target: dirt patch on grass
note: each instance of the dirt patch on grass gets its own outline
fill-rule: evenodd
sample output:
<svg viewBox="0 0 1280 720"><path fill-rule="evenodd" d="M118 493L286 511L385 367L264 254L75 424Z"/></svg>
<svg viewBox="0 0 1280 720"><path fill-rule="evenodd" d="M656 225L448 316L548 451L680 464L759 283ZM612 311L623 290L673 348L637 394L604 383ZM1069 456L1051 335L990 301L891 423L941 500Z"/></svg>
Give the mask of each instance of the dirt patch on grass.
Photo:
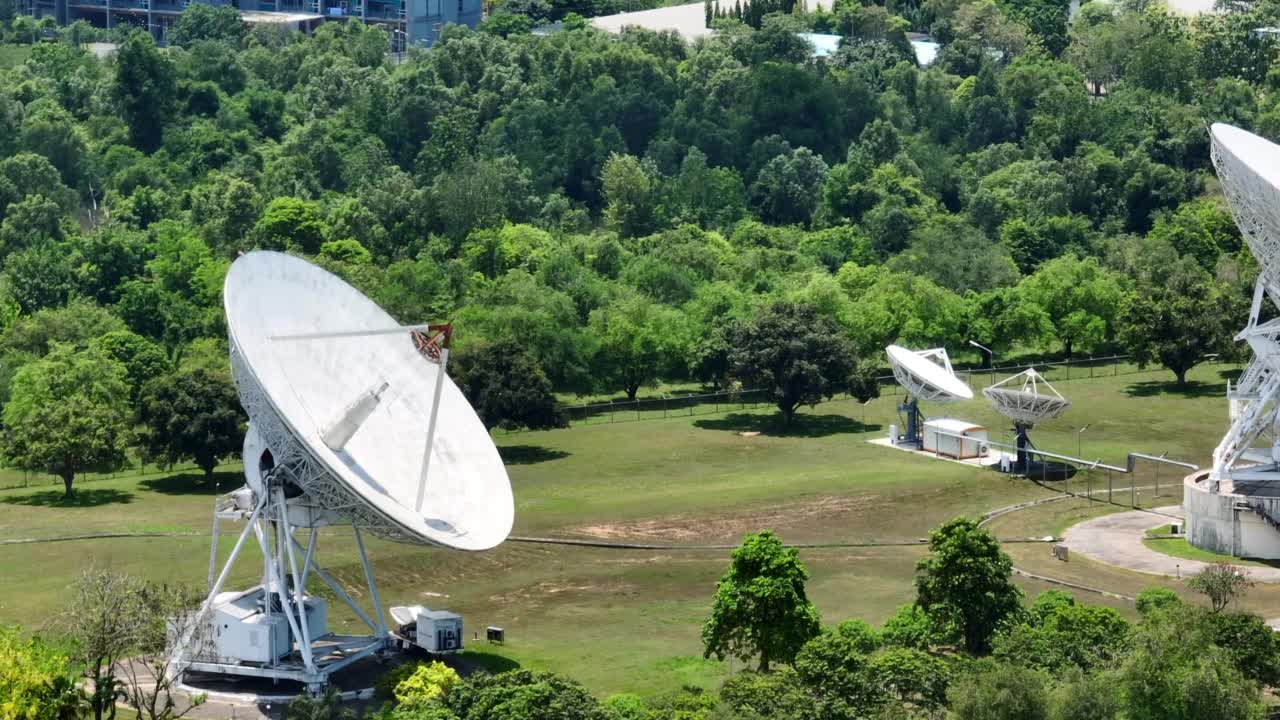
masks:
<svg viewBox="0 0 1280 720"><path fill-rule="evenodd" d="M746 533L768 528L781 531L792 527L811 526L815 521L864 513L891 504L883 495L864 494L853 496L827 496L804 501L751 509L718 516L679 514L660 519L589 525L568 529L565 534L597 540L664 542L690 542L698 540L735 539Z"/></svg>
<svg viewBox="0 0 1280 720"><path fill-rule="evenodd" d="M598 584L589 584L566 582L542 582L537 584L508 592L489 596L488 601L496 605L505 605L518 604L526 609L540 605L545 602L562 602L561 598L573 595L597 595L626 596L638 594L639 588L627 583L617 582Z"/></svg>

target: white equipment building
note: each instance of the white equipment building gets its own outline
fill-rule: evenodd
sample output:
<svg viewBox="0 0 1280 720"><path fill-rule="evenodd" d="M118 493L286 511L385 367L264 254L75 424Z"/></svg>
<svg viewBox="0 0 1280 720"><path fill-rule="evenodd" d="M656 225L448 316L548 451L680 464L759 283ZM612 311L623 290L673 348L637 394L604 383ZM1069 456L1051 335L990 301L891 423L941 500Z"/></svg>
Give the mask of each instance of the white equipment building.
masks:
<svg viewBox="0 0 1280 720"><path fill-rule="evenodd" d="M1265 303L1280 308L1280 146L1239 128L1215 123L1210 130L1212 158L1236 222L1260 267L1247 324L1235 339L1246 341L1254 354L1240 379L1228 388L1230 426L1214 452L1211 470L1193 473L1185 479L1183 505L1186 516L1188 542L1205 550L1245 557L1280 559L1280 319L1262 320Z"/></svg>
<svg viewBox="0 0 1280 720"><path fill-rule="evenodd" d="M475 551L491 549L505 540L513 526L514 506L508 474L486 429L447 373L450 326L402 326L357 290L335 276L299 258L276 252L252 252L237 258L227 274L224 291L232 368L240 399L250 418L243 449L246 486L218 499L215 512L208 596L177 638L172 672L235 675L295 681L316 693L334 673L366 657L391 649L396 641L387 625L364 540L366 534L397 542ZM361 561L370 608L361 607L321 566L319 544L322 527L348 527ZM415 642L430 625L428 650L449 651L461 648L461 617L417 607L397 610L398 629L413 625ZM328 628L326 601L307 594L308 581L320 581L368 627L369 635L338 634ZM223 591L231 571L251 537L261 551L261 578L255 586L236 592ZM244 522L231 553L215 577L219 521Z"/></svg>
<svg viewBox="0 0 1280 720"><path fill-rule="evenodd" d="M922 450L957 459L971 459L987 456L988 450L988 428L961 420L949 418L936 418L924 422Z"/></svg>

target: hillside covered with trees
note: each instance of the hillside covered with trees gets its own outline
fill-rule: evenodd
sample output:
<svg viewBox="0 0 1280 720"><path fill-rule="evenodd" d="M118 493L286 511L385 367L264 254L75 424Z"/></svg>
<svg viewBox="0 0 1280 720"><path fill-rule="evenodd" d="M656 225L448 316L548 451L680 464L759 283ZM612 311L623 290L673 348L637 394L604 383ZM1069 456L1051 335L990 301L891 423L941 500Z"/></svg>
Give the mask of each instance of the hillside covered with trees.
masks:
<svg viewBox="0 0 1280 720"><path fill-rule="evenodd" d="M1280 5L1187 20L1141 5L1088 3L1068 26L1066 4L929 1L919 5L837 3L834 10L757 17L759 29L720 17L716 36L689 47L674 36L633 30L614 37L586 27L576 13L551 37L520 33L544 8L501 5L478 31L452 27L441 44L391 64L386 33L354 22L326 24L312 37L246 28L229 11L193 5L161 49L146 34L117 31L119 50L100 60L77 43L95 32L85 26L46 29L0 5L4 33L11 42L35 43L25 61L0 73L0 396L10 461L64 476L126 462L131 447L161 460L197 459L207 468L235 448L236 403L227 380L221 280L236 253L259 247L304 254L350 280L402 321L453 320L458 329L458 373L476 402L503 377L532 392L514 408L492 402L488 425L556 425L549 393L636 393L657 380L768 384L777 358L740 345L810 332L827 368L803 387L775 390L782 411L851 388L861 396L886 343L962 347L971 338L997 351L1076 355L1127 350L1183 374L1207 353L1229 352L1229 330L1239 323L1255 272L1208 167L1207 122L1226 121L1280 137L1280 73L1268 71L1274 48L1247 30L1280 22ZM905 31L926 30L944 45L931 67L918 68ZM844 39L836 55L816 60L797 30L838 32ZM193 410L215 400L219 410L191 434Z"/></svg>

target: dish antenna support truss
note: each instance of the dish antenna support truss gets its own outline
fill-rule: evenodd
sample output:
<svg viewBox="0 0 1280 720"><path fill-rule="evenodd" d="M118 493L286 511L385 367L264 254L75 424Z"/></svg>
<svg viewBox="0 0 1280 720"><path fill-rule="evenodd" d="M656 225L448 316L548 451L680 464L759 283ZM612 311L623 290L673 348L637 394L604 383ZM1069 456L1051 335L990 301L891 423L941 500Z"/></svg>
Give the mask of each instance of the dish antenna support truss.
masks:
<svg viewBox="0 0 1280 720"><path fill-rule="evenodd" d="M364 540L366 532L390 541L474 550L494 548L510 533L514 507L504 466L484 426L446 373L453 327L447 324L402 326L347 283L301 259L277 253L257 252L240 257L228 274L224 297L227 308L231 368L241 402L250 418L243 451L246 486L216 500L207 597L176 641L172 673L192 671L296 681L317 693L336 671L391 647L395 639L389 631ZM321 566L317 558L320 527L350 525L360 559L371 612L355 601ZM307 582L316 577L369 628L369 636L329 633L326 601L307 595ZM262 557L260 583L243 592L224 592L224 585L253 538ZM218 573L218 523L226 519L246 523Z"/></svg>
<svg viewBox="0 0 1280 720"><path fill-rule="evenodd" d="M1265 300L1280 308L1280 146L1231 125L1213 124L1211 131L1211 157L1237 224L1260 267L1247 323L1235 340L1248 342L1253 355L1237 384L1228 386L1231 425L1213 453L1213 462L1209 486L1216 493L1224 480L1236 485L1280 480L1280 346L1280 319L1259 322Z"/></svg>
<svg viewBox="0 0 1280 720"><path fill-rule="evenodd" d="M897 345L890 345L886 349L896 381L905 389L908 398L897 408L904 416L905 433L901 440L906 444L919 446L921 439L922 416L918 406L919 400L940 403L972 398L972 390L955 375L945 348L936 348L919 351L913 351Z"/></svg>
<svg viewBox="0 0 1280 720"><path fill-rule="evenodd" d="M983 394L996 411L1014 421L1015 444L1017 449L1016 468L1017 472L1025 472L1030 465L1030 454L1028 449L1034 449L1027 431L1036 423L1056 418L1070 408L1071 404L1039 373L1033 368L1029 369L983 389Z"/></svg>

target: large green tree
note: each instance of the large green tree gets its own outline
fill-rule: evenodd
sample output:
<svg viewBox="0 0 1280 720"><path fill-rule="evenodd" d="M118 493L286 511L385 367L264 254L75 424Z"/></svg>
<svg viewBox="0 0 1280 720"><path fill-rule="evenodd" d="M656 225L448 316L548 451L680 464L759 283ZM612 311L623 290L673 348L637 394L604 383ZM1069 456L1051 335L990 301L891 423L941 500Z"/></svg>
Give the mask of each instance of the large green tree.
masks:
<svg viewBox="0 0 1280 720"><path fill-rule="evenodd" d="M1120 339L1128 351L1141 363L1156 361L1173 372L1179 387L1185 387L1187 373L1208 355L1231 350L1234 329L1242 322L1245 312L1240 294L1220 285L1190 257L1183 257L1171 268L1163 268L1153 272L1127 296L1121 307Z"/></svg>
<svg viewBox="0 0 1280 720"><path fill-rule="evenodd" d="M173 64L156 46L148 32L133 32L115 53L116 72L114 87L115 99L121 110L134 146L149 153L160 147L165 129L173 116L177 94L176 70Z"/></svg>
<svg viewBox="0 0 1280 720"><path fill-rule="evenodd" d="M142 443L150 457L172 464L188 458L203 470L207 482L212 479L213 470L221 460L238 452L242 446L244 431L244 417L235 388L229 375L208 370L202 367L181 368L175 372L157 377L144 386L138 406L138 418L143 427Z"/></svg>
<svg viewBox="0 0 1280 720"><path fill-rule="evenodd" d="M741 546L733 551L728 568L718 583L711 614L701 630L705 656L722 659L730 655L746 662L756 657L760 671L767 671L773 663L791 663L804 645L820 632L819 614L804 590L809 574L800 561L797 549L785 547L773 532L767 530L747 536Z"/></svg>
<svg viewBox="0 0 1280 720"><path fill-rule="evenodd" d="M533 355L515 341L508 340L492 343L480 343L468 346L450 364L451 375L481 419L487 429L498 427L506 429L547 429L567 426L567 422L552 391L552 385Z"/></svg>
<svg viewBox="0 0 1280 720"><path fill-rule="evenodd" d="M744 387L766 391L781 412L785 426L790 425L799 406L803 404L811 406L853 387L864 400L875 396L875 384L862 382L855 351L832 320L820 314L809 306L780 302L761 309L752 320L735 323L728 332L730 376L742 382Z"/></svg>
<svg viewBox="0 0 1280 720"><path fill-rule="evenodd" d="M129 391L126 367L99 349L77 350L68 345L55 344L47 355L20 368L10 382L10 399L2 411L6 431L4 454L9 461L25 469L54 474L63 480L66 498L72 498L74 477L85 471L112 471L124 465L131 436L128 401Z"/></svg>
<svg viewBox="0 0 1280 720"><path fill-rule="evenodd" d="M991 639L999 625L1021 608L1022 592L1011 580L1012 562L993 535L970 519L957 517L930 532L928 555L916 563L917 603L938 626L955 628L963 639L965 649L972 653L984 653L990 648Z"/></svg>

